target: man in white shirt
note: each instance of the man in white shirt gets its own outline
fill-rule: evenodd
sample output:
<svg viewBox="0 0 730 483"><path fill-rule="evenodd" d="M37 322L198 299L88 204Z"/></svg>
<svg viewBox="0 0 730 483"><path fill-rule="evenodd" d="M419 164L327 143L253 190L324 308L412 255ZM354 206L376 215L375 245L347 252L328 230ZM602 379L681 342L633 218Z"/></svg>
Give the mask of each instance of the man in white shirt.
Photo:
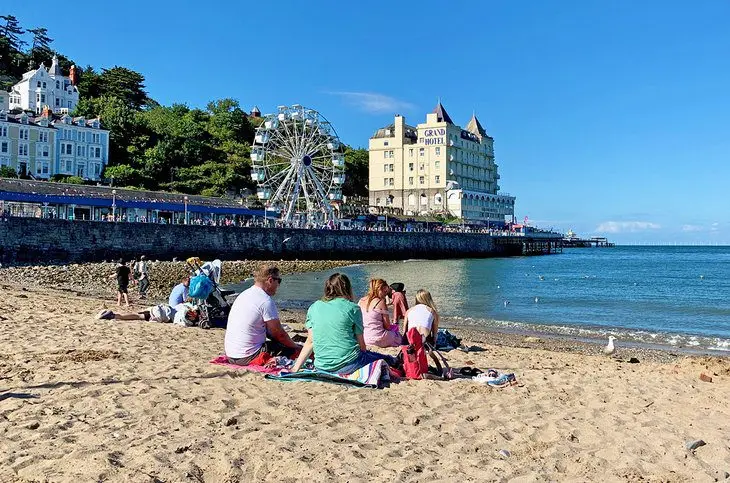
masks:
<svg viewBox="0 0 730 483"><path fill-rule="evenodd" d="M295 360L302 347L293 342L281 325L277 309L272 297L276 292L282 281L279 270L275 265L264 264L259 267L254 276L255 284L240 294L234 302L229 315L225 337L225 353L230 363L241 365L263 365L274 356L284 356Z"/></svg>

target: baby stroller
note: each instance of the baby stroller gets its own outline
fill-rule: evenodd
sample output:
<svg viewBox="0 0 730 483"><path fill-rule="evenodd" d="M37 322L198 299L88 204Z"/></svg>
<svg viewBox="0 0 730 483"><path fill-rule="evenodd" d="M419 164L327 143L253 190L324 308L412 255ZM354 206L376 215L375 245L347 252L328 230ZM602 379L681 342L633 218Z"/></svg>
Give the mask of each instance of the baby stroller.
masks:
<svg viewBox="0 0 730 483"><path fill-rule="evenodd" d="M236 292L221 289L219 285L222 271L222 262L217 259L213 261L203 263L197 256L186 259L186 265L191 273L189 292L190 297L197 300L201 315L199 325L202 329L214 327L225 328L231 307L225 297Z"/></svg>

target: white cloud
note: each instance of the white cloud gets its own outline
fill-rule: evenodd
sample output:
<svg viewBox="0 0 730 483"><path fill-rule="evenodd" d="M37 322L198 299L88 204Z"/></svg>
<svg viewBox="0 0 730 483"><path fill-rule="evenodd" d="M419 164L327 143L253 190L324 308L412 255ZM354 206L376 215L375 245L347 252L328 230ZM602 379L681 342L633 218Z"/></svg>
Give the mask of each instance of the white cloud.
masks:
<svg viewBox="0 0 730 483"><path fill-rule="evenodd" d="M695 225L685 224L687 225L683 225L681 230L684 232L695 232L704 231L704 227L699 225Z"/></svg>
<svg viewBox="0 0 730 483"><path fill-rule="evenodd" d="M628 232L632 233L660 229L661 225L652 222L638 221L617 222L615 221L607 221L600 224L595 231L601 233L623 233Z"/></svg>
<svg viewBox="0 0 730 483"><path fill-rule="evenodd" d="M713 222L711 226L710 231L712 231L714 232L719 230L719 223L717 222Z"/></svg>
<svg viewBox="0 0 730 483"><path fill-rule="evenodd" d="M414 104L399 100L384 94L365 92L352 92L336 91L328 93L343 98L347 103L354 106L363 111L370 113L397 113L400 111L408 111L415 108Z"/></svg>

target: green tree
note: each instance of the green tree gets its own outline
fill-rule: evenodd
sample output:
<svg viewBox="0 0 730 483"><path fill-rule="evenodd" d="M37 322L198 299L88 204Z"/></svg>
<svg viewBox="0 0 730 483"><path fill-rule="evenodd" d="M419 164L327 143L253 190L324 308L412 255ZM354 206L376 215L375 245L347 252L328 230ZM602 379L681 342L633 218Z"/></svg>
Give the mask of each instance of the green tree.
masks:
<svg viewBox="0 0 730 483"><path fill-rule="evenodd" d="M145 92L144 76L132 70L122 67L116 66L110 69L102 69L102 73L98 77L99 95L116 97L124 101L127 106L136 110L139 110L149 104L150 100L146 91Z"/></svg>
<svg viewBox="0 0 730 483"><path fill-rule="evenodd" d="M0 16L0 21L4 21L4 25L0 25L0 37L7 39L9 48L18 51L22 50L27 43L19 37L25 32L20 26L16 17L11 15Z"/></svg>
<svg viewBox="0 0 730 483"><path fill-rule="evenodd" d="M362 148L354 149L348 146L345 150L345 164L346 178L343 187L343 194L346 196L359 196L368 197L369 164L369 154L367 150Z"/></svg>
<svg viewBox="0 0 730 483"><path fill-rule="evenodd" d="M121 99L109 96L104 96L97 98L81 98L74 112L74 116L83 116L87 118L99 117L102 123L102 127L110 131L109 155L115 164L134 164L139 158L139 154L148 144L149 134L145 123L140 113L132 109Z"/></svg>
<svg viewBox="0 0 730 483"><path fill-rule="evenodd" d="M144 176L141 170L132 167L128 165L115 165L113 166L107 166L104 171L104 177L113 181L113 186L128 186L143 187L150 183Z"/></svg>
<svg viewBox="0 0 730 483"><path fill-rule="evenodd" d="M0 177L11 178L16 178L18 177L16 171L12 168L8 166L0 166Z"/></svg>
<svg viewBox="0 0 730 483"><path fill-rule="evenodd" d="M42 51L51 52L50 45L54 40L48 36L48 30L45 28L39 27L34 29L28 29L27 32L33 34L33 39L31 43L31 55L36 51Z"/></svg>

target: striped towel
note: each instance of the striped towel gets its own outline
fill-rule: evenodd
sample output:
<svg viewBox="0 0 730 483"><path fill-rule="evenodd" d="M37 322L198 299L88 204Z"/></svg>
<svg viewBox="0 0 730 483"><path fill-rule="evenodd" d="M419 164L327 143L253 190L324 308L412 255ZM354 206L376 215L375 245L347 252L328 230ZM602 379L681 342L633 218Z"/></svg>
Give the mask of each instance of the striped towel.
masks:
<svg viewBox="0 0 730 483"><path fill-rule="evenodd" d="M292 381L296 380L305 381L317 381L353 385L358 387L379 388L382 383L390 380L388 366L384 360L378 360L358 369L350 374L338 374L315 370L301 370L296 373L291 373L283 372L279 375L266 374L265 378L283 381Z"/></svg>

